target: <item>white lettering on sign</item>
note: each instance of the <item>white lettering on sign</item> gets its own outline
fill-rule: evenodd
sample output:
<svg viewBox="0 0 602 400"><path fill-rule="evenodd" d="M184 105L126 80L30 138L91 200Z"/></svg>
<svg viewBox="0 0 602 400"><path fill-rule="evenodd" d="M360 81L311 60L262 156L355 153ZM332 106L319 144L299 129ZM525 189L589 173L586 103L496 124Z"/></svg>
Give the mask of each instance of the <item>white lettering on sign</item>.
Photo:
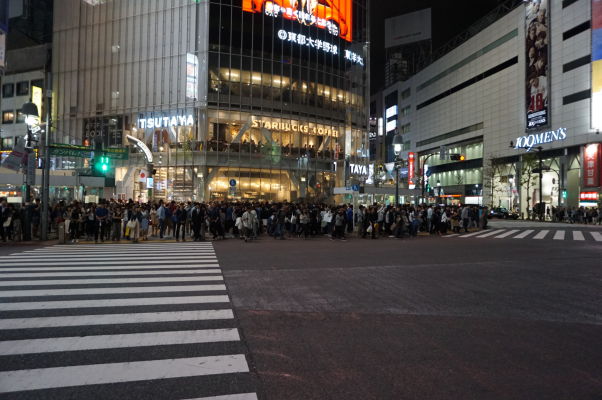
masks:
<svg viewBox="0 0 602 400"><path fill-rule="evenodd" d="M262 127L271 130L287 132L293 132L308 133L323 136L328 136L339 137L339 130L327 127L311 127L308 125L300 123L296 121L288 122L275 122L259 120L253 120L251 127L256 128Z"/></svg>
<svg viewBox="0 0 602 400"><path fill-rule="evenodd" d="M350 170L351 174L364 175L368 175L368 169L366 165L354 164L350 164Z"/></svg>
<svg viewBox="0 0 602 400"><path fill-rule="evenodd" d="M560 128L554 131L549 131L536 134L532 134L524 136L517 138L516 142L515 149L525 148L528 152L535 146L541 144L550 143L556 141L565 140L567 137L567 128Z"/></svg>
<svg viewBox="0 0 602 400"><path fill-rule="evenodd" d="M177 115L179 116L163 117L141 118L138 121L138 127L141 129L145 129L164 128L180 126L194 126L194 119L192 115Z"/></svg>
<svg viewBox="0 0 602 400"><path fill-rule="evenodd" d="M310 48L314 48L333 55L339 55L339 47L329 42L318 39L315 39L305 35L287 31L283 30L279 30L277 35L280 40L294 43L300 46L305 46Z"/></svg>

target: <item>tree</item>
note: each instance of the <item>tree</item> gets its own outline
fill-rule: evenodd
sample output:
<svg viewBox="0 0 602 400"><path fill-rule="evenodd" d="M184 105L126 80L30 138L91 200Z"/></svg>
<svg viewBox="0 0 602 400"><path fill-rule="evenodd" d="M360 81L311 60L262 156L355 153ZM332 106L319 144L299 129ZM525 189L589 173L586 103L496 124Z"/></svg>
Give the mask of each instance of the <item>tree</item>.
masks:
<svg viewBox="0 0 602 400"><path fill-rule="evenodd" d="M532 215L529 211L529 206L531 199L531 189L536 183L537 177L538 179L538 174L533 172L534 169L537 168L539 163L537 154L532 153L525 153L522 158L521 174L518 180L519 187L521 190L525 189L527 193L527 213L530 220Z"/></svg>
<svg viewBox="0 0 602 400"><path fill-rule="evenodd" d="M491 195L489 204L492 209L495 206L494 201L494 194L496 190L500 190L498 186L496 189L496 179L499 179L501 176L502 170L504 163L499 160L494 158L491 153L483 166L482 172L483 188L483 193L487 192Z"/></svg>

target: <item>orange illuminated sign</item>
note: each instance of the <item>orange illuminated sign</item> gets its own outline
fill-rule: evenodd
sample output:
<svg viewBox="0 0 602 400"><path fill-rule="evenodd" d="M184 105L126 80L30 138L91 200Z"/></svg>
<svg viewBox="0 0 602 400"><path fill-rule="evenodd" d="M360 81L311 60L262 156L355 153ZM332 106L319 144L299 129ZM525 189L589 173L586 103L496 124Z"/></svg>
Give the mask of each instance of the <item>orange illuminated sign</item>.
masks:
<svg viewBox="0 0 602 400"><path fill-rule="evenodd" d="M247 12L258 13L263 13L267 16L277 18L281 17L285 19L298 21L301 25L314 26L326 30L334 36L338 36L349 42L352 42L352 0L243 0L243 10Z"/></svg>

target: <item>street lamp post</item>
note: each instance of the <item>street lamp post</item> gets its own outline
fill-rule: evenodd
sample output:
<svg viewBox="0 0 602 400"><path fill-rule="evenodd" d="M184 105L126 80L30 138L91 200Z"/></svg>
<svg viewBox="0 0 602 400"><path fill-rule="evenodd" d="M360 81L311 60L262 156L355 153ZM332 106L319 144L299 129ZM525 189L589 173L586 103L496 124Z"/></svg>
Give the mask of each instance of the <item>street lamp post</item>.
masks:
<svg viewBox="0 0 602 400"><path fill-rule="evenodd" d="M399 177L400 161L399 156L402 150L403 141L401 136L398 132L394 137L392 142L395 155L395 161L396 179L395 202L395 206L399 205Z"/></svg>

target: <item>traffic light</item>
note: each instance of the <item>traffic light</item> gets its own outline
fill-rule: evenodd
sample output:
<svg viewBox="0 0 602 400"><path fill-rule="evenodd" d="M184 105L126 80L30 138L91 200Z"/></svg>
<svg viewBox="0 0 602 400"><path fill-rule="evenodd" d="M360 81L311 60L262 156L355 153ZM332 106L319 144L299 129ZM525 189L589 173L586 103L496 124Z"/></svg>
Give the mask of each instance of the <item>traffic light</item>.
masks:
<svg viewBox="0 0 602 400"><path fill-rule="evenodd" d="M103 155L93 160L93 167L95 171L103 175L105 175L108 171L109 173L110 165L110 161L109 157Z"/></svg>
<svg viewBox="0 0 602 400"><path fill-rule="evenodd" d="M465 155L461 154L450 154L450 160L455 161L465 161Z"/></svg>

